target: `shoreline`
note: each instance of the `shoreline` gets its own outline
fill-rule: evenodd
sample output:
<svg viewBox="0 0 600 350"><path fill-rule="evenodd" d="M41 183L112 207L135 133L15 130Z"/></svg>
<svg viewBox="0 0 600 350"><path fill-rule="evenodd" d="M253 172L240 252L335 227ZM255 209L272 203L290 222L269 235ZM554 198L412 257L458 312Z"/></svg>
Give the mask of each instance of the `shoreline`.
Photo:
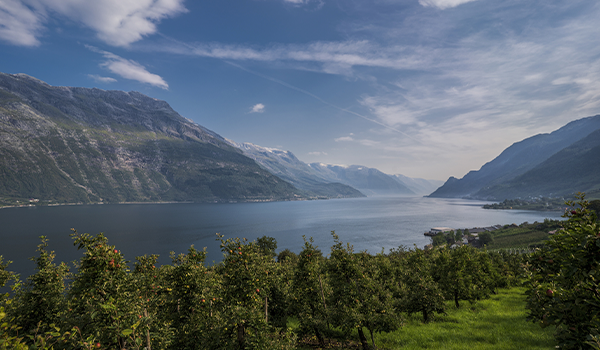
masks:
<svg viewBox="0 0 600 350"><path fill-rule="evenodd" d="M0 206L0 209L13 208L45 207L70 206L101 205L122 205L145 204L192 204L196 203L201 204L224 204L247 203L262 203L275 202L298 201L323 200L336 199L341 199L339 198L297 198L295 199L251 199L245 200L241 199L235 200L224 200L202 201L147 201L125 202L97 202L85 203L81 202L75 203L60 203L38 204L32 204L32 203L20 205L8 205Z"/></svg>

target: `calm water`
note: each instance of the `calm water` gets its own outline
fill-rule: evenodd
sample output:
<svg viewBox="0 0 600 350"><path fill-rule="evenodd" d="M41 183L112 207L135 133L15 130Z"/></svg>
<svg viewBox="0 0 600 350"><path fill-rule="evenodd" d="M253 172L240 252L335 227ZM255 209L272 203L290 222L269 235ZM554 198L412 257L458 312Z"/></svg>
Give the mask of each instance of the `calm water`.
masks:
<svg viewBox="0 0 600 350"><path fill-rule="evenodd" d="M484 202L450 199L439 199L415 197L369 197L370 198L289 202L220 204L167 204L99 205L47 207L9 208L0 210L0 255L13 262L9 269L25 276L33 271L34 265L28 258L34 256L40 235L48 236L50 249L56 251L58 261L70 262L77 259L83 254L75 248L69 235L71 227L92 234L103 232L109 239L109 243L117 246L129 261L142 254L159 254L161 263L170 263L169 252L184 253L192 244L197 248L207 247L208 262L219 261L222 256L215 234L221 233L228 237L244 237L250 240L266 235L276 238L279 251L287 248L298 253L303 247L302 235L312 236L326 256L333 241L329 231L335 230L342 240L353 244L356 251L365 250L374 253L403 245L424 247L430 240L422 234L437 225L457 228L540 221L546 218L560 218L561 213L550 212L485 210L480 207Z"/></svg>

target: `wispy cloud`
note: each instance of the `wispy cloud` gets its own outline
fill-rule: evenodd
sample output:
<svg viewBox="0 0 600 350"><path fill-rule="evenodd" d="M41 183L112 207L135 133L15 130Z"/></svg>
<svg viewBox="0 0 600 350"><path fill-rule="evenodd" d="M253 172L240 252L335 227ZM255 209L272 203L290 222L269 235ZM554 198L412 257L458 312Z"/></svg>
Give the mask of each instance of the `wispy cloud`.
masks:
<svg viewBox="0 0 600 350"><path fill-rule="evenodd" d="M96 75L88 74L88 76L97 82L102 83L110 83L117 82L117 80L113 78L109 77L104 77Z"/></svg>
<svg viewBox="0 0 600 350"><path fill-rule="evenodd" d="M26 46L35 46L40 44L39 37L43 31L45 23L50 19L60 20L64 18L92 29L100 40L115 46L126 46L156 32L156 26L161 20L178 15L187 11L183 4L183 0L105 0L83 1L73 0L69 1L57 0L1 0L0 5L0 38L12 44Z"/></svg>
<svg viewBox="0 0 600 350"><path fill-rule="evenodd" d="M164 79L158 75L148 72L147 69L136 61L126 59L107 51L104 51L89 45L85 46L92 51L102 54L106 60L99 65L114 73L126 79L134 80L143 83L149 84L164 89L168 89L168 85Z"/></svg>
<svg viewBox="0 0 600 350"><path fill-rule="evenodd" d="M311 5L315 8L313 9L319 9L324 5L324 1L322 0L281 0L285 3L290 4L297 7Z"/></svg>
<svg viewBox="0 0 600 350"><path fill-rule="evenodd" d="M398 69L418 69L424 65L430 65L431 63L423 48L392 45L383 46L366 40L352 40L340 42L315 42L304 45L292 44L277 44L266 47L255 47L244 45L237 45L217 43L199 43L191 44L178 41L164 36L171 41L171 45L166 45L152 48L152 50L158 50L181 54L194 55L200 57L208 57L226 60L271 62L278 61L284 61L322 64L322 71L331 70L331 72L347 72L350 67L359 66Z"/></svg>
<svg viewBox="0 0 600 350"><path fill-rule="evenodd" d="M471 2L477 0L419 0L419 4L426 7L436 7L443 10L444 9L455 7L465 3Z"/></svg>
<svg viewBox="0 0 600 350"><path fill-rule="evenodd" d="M265 110L265 105L261 103L259 103L255 105L250 109L250 113L263 113Z"/></svg>
<svg viewBox="0 0 600 350"><path fill-rule="evenodd" d="M354 141L354 137L353 139L354 134L352 133L347 136L339 137L334 139L335 142L345 142Z"/></svg>
<svg viewBox="0 0 600 350"><path fill-rule="evenodd" d="M308 155L315 156L321 156L329 154L327 152L319 151L314 151L312 152L308 152Z"/></svg>

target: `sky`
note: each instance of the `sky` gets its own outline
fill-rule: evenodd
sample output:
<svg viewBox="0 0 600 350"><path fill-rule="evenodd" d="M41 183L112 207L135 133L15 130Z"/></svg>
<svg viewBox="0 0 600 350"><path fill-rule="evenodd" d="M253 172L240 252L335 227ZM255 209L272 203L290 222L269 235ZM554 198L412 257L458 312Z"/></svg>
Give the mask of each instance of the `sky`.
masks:
<svg viewBox="0 0 600 350"><path fill-rule="evenodd" d="M302 161L374 167L386 173L446 181L449 176L460 177L492 160L511 144L540 133L548 133L574 120L600 113L600 2L593 0L203 0L0 0L0 72L24 73L56 86L74 86L139 92L166 101L183 116L233 141L289 150Z"/></svg>

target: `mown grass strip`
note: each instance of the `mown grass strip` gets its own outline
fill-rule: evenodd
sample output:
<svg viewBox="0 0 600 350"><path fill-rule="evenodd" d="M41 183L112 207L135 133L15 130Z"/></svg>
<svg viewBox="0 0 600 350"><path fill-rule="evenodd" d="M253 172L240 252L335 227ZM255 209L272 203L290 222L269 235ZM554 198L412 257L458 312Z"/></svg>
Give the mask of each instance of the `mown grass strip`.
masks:
<svg viewBox="0 0 600 350"><path fill-rule="evenodd" d="M547 350L555 348L555 342L552 335L553 329L549 328L543 329L537 324L526 322L524 287L515 287L510 289L503 289L489 299L480 301L472 305L464 301L458 310L449 302L447 315L437 316L433 322L422 324L422 315L416 314L408 318L404 327L395 332L375 335L376 344L379 349L430 349L456 350L460 349L477 350L503 350L510 349ZM352 348L357 348L357 344L354 340ZM299 349L310 349L310 347L304 347L300 346Z"/></svg>

